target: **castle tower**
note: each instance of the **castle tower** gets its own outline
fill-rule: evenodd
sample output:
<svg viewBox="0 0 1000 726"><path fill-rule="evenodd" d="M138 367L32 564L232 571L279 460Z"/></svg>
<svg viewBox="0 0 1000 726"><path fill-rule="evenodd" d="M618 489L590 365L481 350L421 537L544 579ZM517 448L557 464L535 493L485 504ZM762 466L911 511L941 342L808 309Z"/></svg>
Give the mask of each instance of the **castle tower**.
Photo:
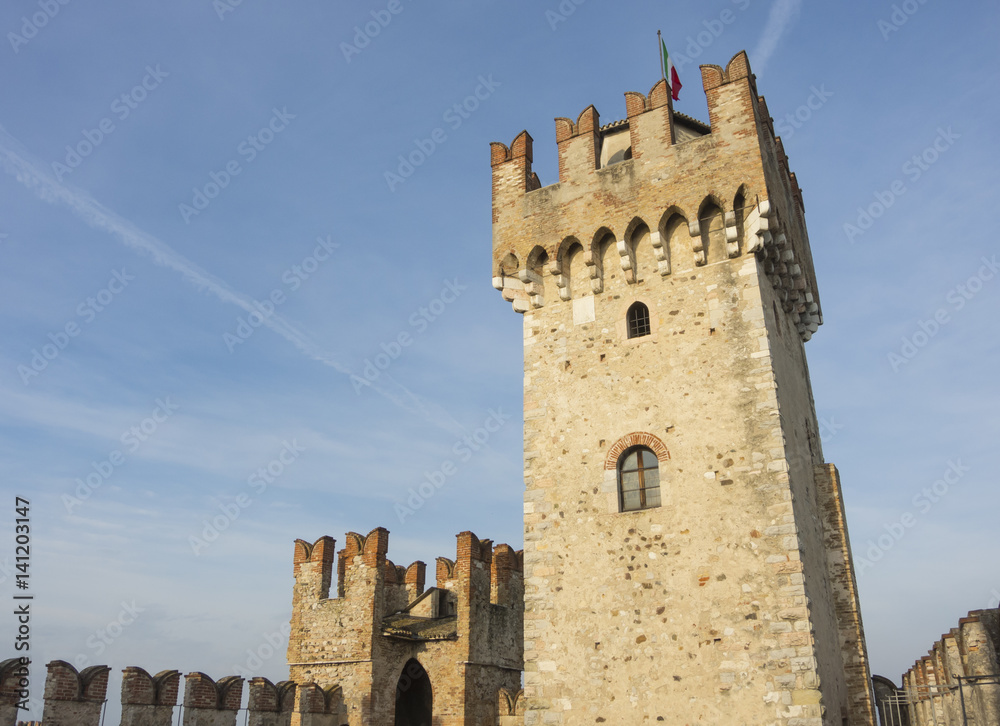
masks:
<svg viewBox="0 0 1000 726"><path fill-rule="evenodd" d="M525 724L779 724L783 726L874 725L868 666L838 477L824 460L804 349L822 317L800 192L744 52L727 65L701 67L711 126L674 112L666 82L658 82L647 95L626 92L627 119L602 126L592 105L576 119L556 118L559 182L543 188L532 170L532 138L524 131L509 146L493 143L493 284L523 317L525 455Z"/></svg>
<svg viewBox="0 0 1000 726"><path fill-rule="evenodd" d="M299 539L295 542L293 607L288 652L291 680L297 684L296 709L309 714L306 701L314 701L336 720L307 722L355 726L408 726L419 724L438 726L476 726L494 723L500 694L518 693L523 661L521 553L468 532L458 534L455 558L436 558L436 586L425 590L426 566L420 560L405 568L388 560L389 531L378 527L366 536L348 532L346 547L335 554L335 540L324 536L312 544Z"/></svg>

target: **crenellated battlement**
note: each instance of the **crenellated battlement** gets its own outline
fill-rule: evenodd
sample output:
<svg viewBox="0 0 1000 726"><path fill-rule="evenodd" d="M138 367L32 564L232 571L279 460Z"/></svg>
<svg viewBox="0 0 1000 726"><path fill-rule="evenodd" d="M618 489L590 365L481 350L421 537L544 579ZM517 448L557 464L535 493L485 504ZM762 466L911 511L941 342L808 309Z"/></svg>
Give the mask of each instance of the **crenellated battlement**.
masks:
<svg viewBox="0 0 1000 726"><path fill-rule="evenodd" d="M426 564L419 560L407 566L396 565L387 558L389 531L378 527L367 535L350 532L346 534L347 546L334 556L336 540L326 535L312 543L300 539L295 541L293 567L296 580L294 600L296 609L324 601L336 602L357 596L367 601L372 597L371 586L377 582L384 594L389 593L394 602L402 592L403 607L414 602L425 592ZM497 598L491 593L506 592L514 587L523 570L523 553L505 544L493 545L492 540L481 540L469 531L458 535L456 559L441 557L436 558L436 588L453 591L461 583L471 582L473 573L486 573L490 585L480 584L478 595L488 595L488 601L497 603ZM330 592L335 562L337 571L337 595L331 599Z"/></svg>
<svg viewBox="0 0 1000 726"><path fill-rule="evenodd" d="M101 712L107 689L110 670L108 666L94 665L79 671L67 661L56 660L47 664L47 677L44 691L45 709L43 715L43 722L52 726L74 726L85 723L96 724Z"/></svg>
<svg viewBox="0 0 1000 726"><path fill-rule="evenodd" d="M123 710L122 726L151 726L170 723L179 692L180 674L178 670L164 670L153 676L140 667L126 667L124 671L121 691Z"/></svg>
<svg viewBox="0 0 1000 726"><path fill-rule="evenodd" d="M1000 608L976 610L959 619L958 625L942 635L939 641L904 674L899 689L889 679L879 676L874 678L879 710L883 717L882 722L888 723L887 715L897 716L893 723L899 723L899 715L904 715L911 726L933 726L944 716L946 723L961 723L965 718L970 723L1000 723Z"/></svg>
<svg viewBox="0 0 1000 726"><path fill-rule="evenodd" d="M322 599L328 596L331 583L332 565L335 555L335 540L328 537L323 537L312 544L299 539L295 541L294 567L296 582L296 596L306 600L315 599Z"/></svg>
<svg viewBox="0 0 1000 726"><path fill-rule="evenodd" d="M290 722L302 726L340 724L345 713L341 689L332 686L324 688L314 683L297 685L289 680L274 684L266 678L256 677L249 682L249 695L247 709L241 707L244 679L238 676L229 676L215 680L200 671L186 674L183 702L178 704L180 673L176 670L163 670L152 676L143 668L131 666L123 669L121 693L121 726L171 726L175 723L185 726L236 726L240 711L247 711L241 722L253 726L287 726ZM78 671L66 661L56 660L47 664L42 722L47 726L98 726L102 721L102 710L106 702L110 666L104 665L94 666ZM22 659L12 658L0 664L0 726L15 726L18 722L17 695L11 687L11 677L21 665Z"/></svg>
<svg viewBox="0 0 1000 726"><path fill-rule="evenodd" d="M555 118L559 165L559 181L543 188L532 168L532 138L525 130L510 145L491 143L493 186L493 284L518 313L647 283L669 283L670 276L753 255L803 340L808 340L823 321L804 219L802 193L753 76L745 51L738 53L723 67L708 64L701 68L710 121L708 125L674 111L667 82L660 80L647 93L625 92L626 119L602 126L597 108L589 106L575 118Z"/></svg>
<svg viewBox="0 0 1000 726"><path fill-rule="evenodd" d="M138 667L127 667L123 672L123 684L122 695L125 702L138 705L152 705L175 704L179 690L180 672L175 670L166 670L158 672L155 676Z"/></svg>
<svg viewBox="0 0 1000 726"><path fill-rule="evenodd" d="M242 699L243 678L236 676L227 676L216 681L202 672L195 672L185 675L185 693L184 704L187 709L224 710L238 710Z"/></svg>

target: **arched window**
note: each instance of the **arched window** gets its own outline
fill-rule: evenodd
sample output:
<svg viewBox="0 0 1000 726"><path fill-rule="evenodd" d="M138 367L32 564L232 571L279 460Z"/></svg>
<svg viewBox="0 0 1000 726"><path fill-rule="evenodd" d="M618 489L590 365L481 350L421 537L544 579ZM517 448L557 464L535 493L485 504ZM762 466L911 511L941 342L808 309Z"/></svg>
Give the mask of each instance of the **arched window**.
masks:
<svg viewBox="0 0 1000 726"><path fill-rule="evenodd" d="M618 475L620 510L624 512L660 507L659 469L659 461L652 450L642 445L626 451L619 460Z"/></svg>
<svg viewBox="0 0 1000 726"><path fill-rule="evenodd" d="M700 219L701 237L704 259L699 264L713 263L728 259L724 218L722 210L712 202L708 202L703 206L699 215Z"/></svg>
<svg viewBox="0 0 1000 726"><path fill-rule="evenodd" d="M649 335L651 331L649 311L647 306L640 302L636 302L627 310L627 325L628 339Z"/></svg>

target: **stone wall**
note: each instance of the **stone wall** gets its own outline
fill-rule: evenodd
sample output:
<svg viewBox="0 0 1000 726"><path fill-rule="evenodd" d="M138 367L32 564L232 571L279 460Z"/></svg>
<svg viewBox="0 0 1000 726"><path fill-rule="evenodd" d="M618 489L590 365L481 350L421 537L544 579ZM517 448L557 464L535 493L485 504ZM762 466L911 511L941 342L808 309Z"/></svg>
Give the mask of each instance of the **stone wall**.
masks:
<svg viewBox="0 0 1000 726"><path fill-rule="evenodd" d="M844 669L848 698L847 710L850 723L875 723L876 715L870 682L872 678L865 641L857 583L849 539L839 474L834 466L828 464L815 468L815 484L819 500L828 560L829 584L834 604L838 630L842 665Z"/></svg>

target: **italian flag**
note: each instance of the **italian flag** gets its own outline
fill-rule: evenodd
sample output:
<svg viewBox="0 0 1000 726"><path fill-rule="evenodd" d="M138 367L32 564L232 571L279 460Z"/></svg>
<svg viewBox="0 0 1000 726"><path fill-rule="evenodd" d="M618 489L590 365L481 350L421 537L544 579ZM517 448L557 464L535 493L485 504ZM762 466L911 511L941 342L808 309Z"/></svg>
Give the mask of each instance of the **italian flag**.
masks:
<svg viewBox="0 0 1000 726"><path fill-rule="evenodd" d="M674 101L679 100L679 93L682 85L677 72L673 64L664 41L661 38L662 56L662 69L664 77L667 81Z"/></svg>

